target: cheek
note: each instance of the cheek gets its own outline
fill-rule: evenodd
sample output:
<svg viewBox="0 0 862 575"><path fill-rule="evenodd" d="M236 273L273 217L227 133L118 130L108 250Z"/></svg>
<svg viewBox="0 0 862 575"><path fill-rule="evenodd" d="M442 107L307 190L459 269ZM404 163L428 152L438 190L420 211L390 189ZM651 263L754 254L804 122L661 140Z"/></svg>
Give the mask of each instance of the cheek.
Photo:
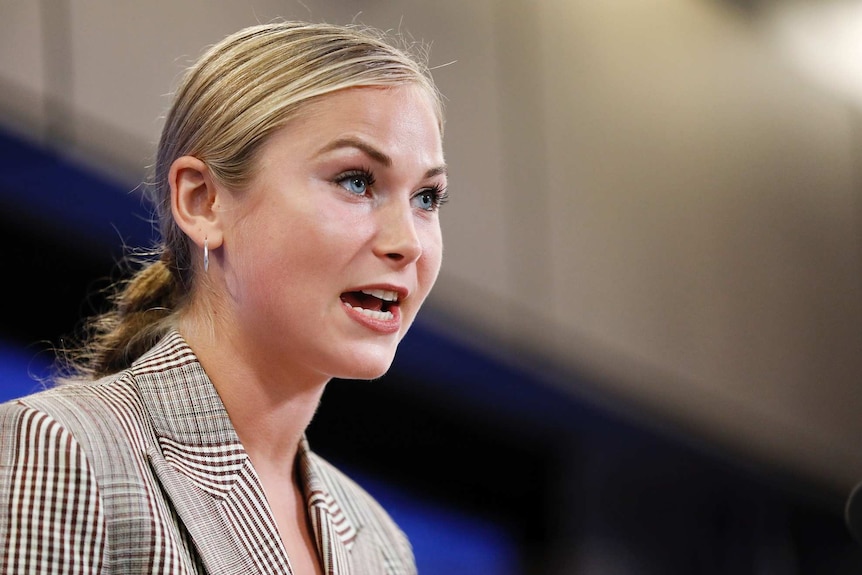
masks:
<svg viewBox="0 0 862 575"><path fill-rule="evenodd" d="M307 243L299 240L305 235L302 218L279 217L275 215L286 213L285 209L275 206L253 218L247 218L234 227L226 280L228 288L235 298L245 302L257 301L259 305L271 304L273 298L283 296L283 291L298 274L306 273L307 264L304 249Z"/></svg>
<svg viewBox="0 0 862 575"><path fill-rule="evenodd" d="M441 268L443 248L442 236L439 223L435 223L434 225L430 226L425 237L422 242L423 247L422 256L420 260L420 280L428 284L422 287L429 292L435 281Z"/></svg>

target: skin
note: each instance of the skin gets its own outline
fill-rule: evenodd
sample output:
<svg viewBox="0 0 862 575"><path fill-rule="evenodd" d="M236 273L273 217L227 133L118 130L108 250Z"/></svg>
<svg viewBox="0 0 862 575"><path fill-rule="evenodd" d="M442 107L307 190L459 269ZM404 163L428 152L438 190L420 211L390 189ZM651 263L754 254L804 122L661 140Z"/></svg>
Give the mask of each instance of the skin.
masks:
<svg viewBox="0 0 862 575"><path fill-rule="evenodd" d="M181 319L180 329L212 380L262 482L296 573L317 572L319 567L307 523L304 499L295 475L296 446L313 415L327 382L332 378L369 379L381 376L390 366L396 350L437 278L443 252L438 210L431 209L437 188L446 189L446 178L439 123L428 95L416 85L388 88L352 88L319 98L272 136L262 149L256 174L248 189L236 193L215 182L203 161L187 156L174 161L170 174L173 214L181 228L202 250L205 238L211 254L204 289L197 289L187 312ZM399 292L400 299L391 321L369 320L344 304L345 295L365 287ZM366 171L373 173L373 184L360 173Z"/></svg>

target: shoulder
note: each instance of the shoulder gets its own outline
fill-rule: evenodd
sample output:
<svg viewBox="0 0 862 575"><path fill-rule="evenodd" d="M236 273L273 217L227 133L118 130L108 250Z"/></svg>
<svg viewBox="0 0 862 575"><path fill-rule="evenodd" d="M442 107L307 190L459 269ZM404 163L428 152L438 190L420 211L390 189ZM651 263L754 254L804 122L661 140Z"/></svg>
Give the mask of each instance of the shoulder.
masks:
<svg viewBox="0 0 862 575"><path fill-rule="evenodd" d="M61 426L82 439L91 436L114 436L128 426L128 421L141 419L141 403L130 373L124 372L95 382L69 383L16 399L0 405L0 421L5 427L21 419L26 413L39 412L57 422Z"/></svg>
<svg viewBox="0 0 862 575"><path fill-rule="evenodd" d="M93 402L81 401L81 392L63 387L36 393L0 404L0 436L3 440L0 444L0 466L6 474L43 466L48 469L64 467L70 469L75 466L90 469L81 440L96 434L87 432L98 425L98 418L93 415L98 409Z"/></svg>
<svg viewBox="0 0 862 575"><path fill-rule="evenodd" d="M53 418L45 413L16 401L0 406L0 497L0 508L7 509L0 517L0 569L4 572L35 572L48 555L59 565L74 565L78 570L71 567L69 572L89 573L101 571L106 545L106 518L103 512L102 500L93 469L75 438Z"/></svg>
<svg viewBox="0 0 862 575"><path fill-rule="evenodd" d="M125 372L95 382L66 384L0 404L0 434L4 439L0 448L4 460L12 456L12 451L27 450L34 453L43 449L59 449L50 445L65 436L84 454L96 473L112 473L123 467L136 466L135 445L146 441L148 423L131 375Z"/></svg>
<svg viewBox="0 0 862 575"><path fill-rule="evenodd" d="M48 391L9 401L0 405L0 434L3 438L0 448L0 467L11 469L13 460L18 460L20 466L22 459L35 460L49 453L69 452L73 453L79 450L80 446L64 424L52 415L52 409L46 409L40 404L51 403L50 397L56 394Z"/></svg>
<svg viewBox="0 0 862 575"><path fill-rule="evenodd" d="M322 482L348 520L357 530L357 545L360 540L372 540L394 573L411 573L415 571L415 562L412 548L406 535L379 502L367 491L355 481L321 456L310 451L309 456Z"/></svg>
<svg viewBox="0 0 862 575"><path fill-rule="evenodd" d="M0 508L8 511L0 514L0 572L27 572L44 568L46 556L56 565L67 565L69 573L140 572L168 560L174 562L186 557L184 542L176 534L175 522L149 462L148 451L157 441L132 371L128 371L98 381L67 384L0 404Z"/></svg>

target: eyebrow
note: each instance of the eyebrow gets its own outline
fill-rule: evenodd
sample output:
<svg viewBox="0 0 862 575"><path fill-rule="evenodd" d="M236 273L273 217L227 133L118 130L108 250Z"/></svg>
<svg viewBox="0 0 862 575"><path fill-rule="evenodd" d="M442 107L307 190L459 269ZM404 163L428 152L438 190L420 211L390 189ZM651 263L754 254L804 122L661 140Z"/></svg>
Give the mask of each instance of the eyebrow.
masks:
<svg viewBox="0 0 862 575"><path fill-rule="evenodd" d="M361 151L377 162L388 168L392 166L393 162L391 157L368 143L358 138L352 137L346 137L337 139L331 142L318 151L317 155L321 155L331 151L343 148L355 148ZM425 178L430 178L439 175L447 175L447 166L444 164L428 169L425 174Z"/></svg>

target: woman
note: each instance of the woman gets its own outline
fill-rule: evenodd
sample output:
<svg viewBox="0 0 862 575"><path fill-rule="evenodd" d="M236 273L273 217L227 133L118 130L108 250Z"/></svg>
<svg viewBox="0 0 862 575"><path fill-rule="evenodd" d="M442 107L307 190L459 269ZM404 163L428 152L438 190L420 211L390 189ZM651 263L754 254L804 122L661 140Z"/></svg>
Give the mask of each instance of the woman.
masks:
<svg viewBox="0 0 862 575"><path fill-rule="evenodd" d="M280 22L241 30L213 47L186 73L166 120L158 150L153 191L163 241L158 259L145 266L117 293L114 309L92 322L86 345L74 355L72 381L0 408L0 540L4 573L59 570L65 573L412 573L415 569L408 540L379 505L358 486L309 450L304 434L330 378L370 379L382 376L437 276L443 251L437 210L446 198L446 171L441 144L441 101L425 67L406 52L384 42L378 33L357 28Z"/></svg>

